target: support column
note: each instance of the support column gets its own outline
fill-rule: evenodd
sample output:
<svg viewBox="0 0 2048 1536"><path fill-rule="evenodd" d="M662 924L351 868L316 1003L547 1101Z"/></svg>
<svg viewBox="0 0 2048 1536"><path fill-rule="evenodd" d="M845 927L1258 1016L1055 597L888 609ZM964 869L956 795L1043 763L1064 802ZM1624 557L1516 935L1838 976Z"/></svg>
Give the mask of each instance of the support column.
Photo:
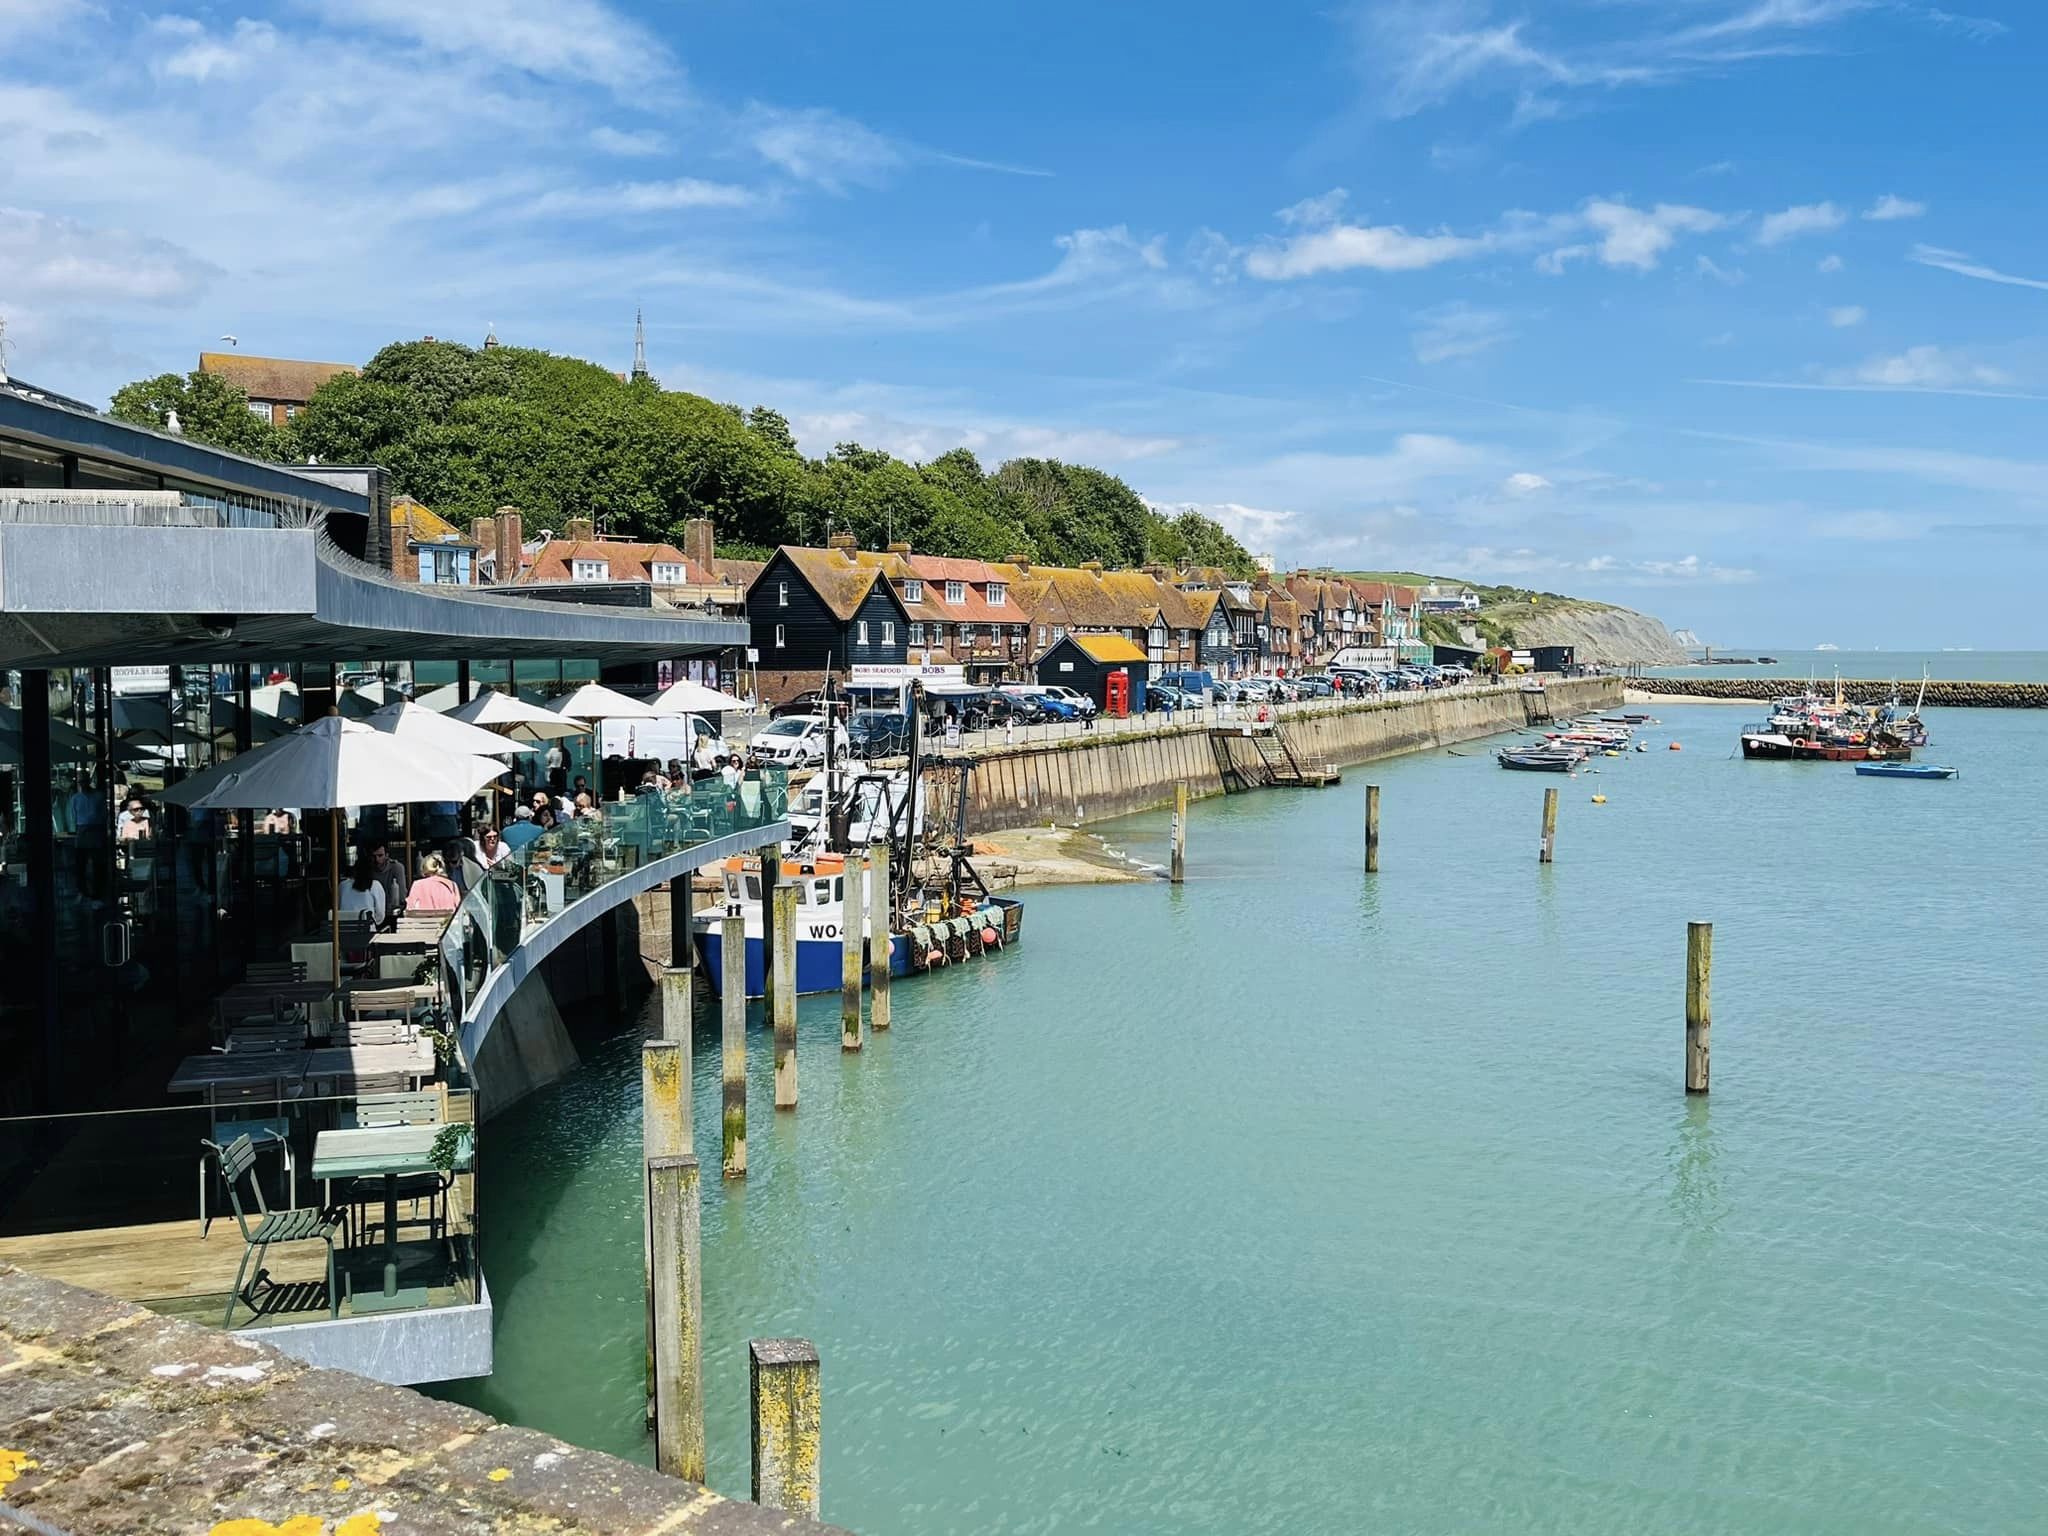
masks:
<svg viewBox="0 0 2048 1536"><path fill-rule="evenodd" d="M846 857L843 883L844 895L841 924L842 946L842 1049L849 1051L861 1050L863 1043L862 1008L865 864L857 854L849 853Z"/></svg>
<svg viewBox="0 0 2048 1536"><path fill-rule="evenodd" d="M1686 1092L1704 1094L1709 1091L1710 986L1712 958L1712 922L1688 922L1686 1012L1685 1086Z"/></svg>
<svg viewBox="0 0 2048 1536"><path fill-rule="evenodd" d="M763 1007L765 1013L774 1016L778 982L772 962L778 922L775 899L775 894L780 884L782 845L770 844L760 849L760 893L763 939L764 971Z"/></svg>
<svg viewBox="0 0 2048 1536"><path fill-rule="evenodd" d="M1546 864L1553 862L1559 798L1558 788L1550 787L1544 791L1541 838L1539 853L1539 863Z"/></svg>
<svg viewBox="0 0 2048 1536"><path fill-rule="evenodd" d="M1176 782L1175 801L1171 830L1170 882L1177 885L1184 882L1185 866L1185 843L1189 802L1188 782L1184 779Z"/></svg>
<svg viewBox="0 0 2048 1536"><path fill-rule="evenodd" d="M1366 788L1366 813L1365 869L1367 873L1377 873L1379 866L1379 830L1380 786L1369 784Z"/></svg>
<svg viewBox="0 0 2048 1536"><path fill-rule="evenodd" d="M747 1169L746 1128L746 1024L747 1020L745 923L742 916L728 915L722 923L722 1177L744 1177Z"/></svg>
<svg viewBox="0 0 2048 1536"><path fill-rule="evenodd" d="M656 1161L690 1154L688 1046L667 1040L644 1042L641 1075L644 1167L651 1170ZM643 1183L643 1277L647 1324L646 1341L649 1397L655 1396L658 1319L655 1296L653 1225L656 1200L650 1178Z"/></svg>
<svg viewBox="0 0 2048 1536"><path fill-rule="evenodd" d="M690 969L670 967L664 970L660 979L661 1021L662 1040L678 1043L684 1048L686 1065L691 1047L694 1024L693 1009L693 990L694 974Z"/></svg>
<svg viewBox="0 0 2048 1536"><path fill-rule="evenodd" d="M884 845L873 850L873 892L871 924L873 931L870 943L870 1023L877 1034L891 1028L891 1003L890 990L893 947L893 900L889 849Z"/></svg>
<svg viewBox="0 0 2048 1536"><path fill-rule="evenodd" d="M670 912L670 969L693 971L695 963L692 926L694 911L694 897L691 875L686 873L668 881Z"/></svg>
<svg viewBox="0 0 2048 1536"><path fill-rule="evenodd" d="M700 1167L688 1154L648 1161L647 1178L653 1207L654 1283L656 1332L655 1407L656 1465L661 1472L701 1484L706 1474L702 1363Z"/></svg>
<svg viewBox="0 0 2048 1536"><path fill-rule="evenodd" d="M57 1109L62 1091L64 1057L60 1028L56 869L48 671L26 669L21 672L20 729L22 740L22 825L20 830L28 881L32 991L41 1041L41 1109ZM114 828L109 820L103 834L111 840ZM110 773L110 764L102 762L101 772Z"/></svg>
<svg viewBox="0 0 2048 1536"><path fill-rule="evenodd" d="M797 995L795 975L798 888L793 884L782 884L774 892L774 924L766 966L770 980L769 1005L773 1023L775 1074L775 1108L795 1110L798 1103L797 1026Z"/></svg>
<svg viewBox="0 0 2048 1536"><path fill-rule="evenodd" d="M817 1518L819 1513L819 1483L821 1428L820 1358L813 1342L803 1339L757 1339L750 1342L750 1395L752 1410L752 1497L756 1505Z"/></svg>

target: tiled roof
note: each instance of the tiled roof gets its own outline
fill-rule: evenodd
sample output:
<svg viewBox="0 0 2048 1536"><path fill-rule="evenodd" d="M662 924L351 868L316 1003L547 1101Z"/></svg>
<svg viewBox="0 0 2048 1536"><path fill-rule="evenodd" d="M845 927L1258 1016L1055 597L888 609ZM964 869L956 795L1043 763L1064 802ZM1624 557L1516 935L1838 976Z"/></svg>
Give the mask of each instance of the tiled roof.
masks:
<svg viewBox="0 0 2048 1536"><path fill-rule="evenodd" d="M1101 663L1145 662L1149 659L1146 651L1123 636L1107 634L1069 634L1068 638L1092 659Z"/></svg>
<svg viewBox="0 0 2048 1536"><path fill-rule="evenodd" d="M834 552L856 564L879 570L893 583L912 620L947 622L1026 624L1031 618L1010 593L1001 608L989 604L984 591L988 580L1003 582L1005 577L990 575L988 564L978 560L912 556L889 552ZM948 580L963 583L962 599L956 602L947 601L945 589ZM906 594L907 581L921 582L921 598L913 603ZM951 575L935 572L950 568Z"/></svg>
<svg viewBox="0 0 2048 1536"><path fill-rule="evenodd" d="M202 352L199 356L199 371L221 378L243 390L251 400L302 404L308 401L319 386L338 375L358 372L354 365L260 357L235 353Z"/></svg>
<svg viewBox="0 0 2048 1536"><path fill-rule="evenodd" d="M882 574L879 568L861 565L848 559L841 551L814 549L797 546L782 546L777 553L787 559L811 586L832 613L843 622L851 620Z"/></svg>
<svg viewBox="0 0 2048 1536"><path fill-rule="evenodd" d="M623 582L652 581L651 566L657 562L684 566L684 582L689 585L717 585L717 578L686 559L682 552L668 543L642 543L611 539L587 540L550 539L538 551L517 579L522 583L572 581L575 560L602 560L608 568L607 580Z"/></svg>
<svg viewBox="0 0 2048 1536"><path fill-rule="evenodd" d="M732 558L714 557L713 563L714 573L720 582L745 588L749 587L765 567L766 562Z"/></svg>
<svg viewBox="0 0 2048 1536"><path fill-rule="evenodd" d="M1195 620L1194 628L1206 628L1221 598L1221 593L1213 588L1183 592Z"/></svg>
<svg viewBox="0 0 2048 1536"><path fill-rule="evenodd" d="M390 513L395 542L402 540L425 544L455 544L475 547L475 541L452 524L410 496L400 496L391 502Z"/></svg>

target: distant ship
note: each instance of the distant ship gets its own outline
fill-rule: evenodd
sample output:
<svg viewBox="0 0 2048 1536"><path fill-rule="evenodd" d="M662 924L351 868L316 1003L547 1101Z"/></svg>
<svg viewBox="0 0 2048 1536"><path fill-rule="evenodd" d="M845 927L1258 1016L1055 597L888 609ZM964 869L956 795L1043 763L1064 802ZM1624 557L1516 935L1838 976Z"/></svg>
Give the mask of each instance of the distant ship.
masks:
<svg viewBox="0 0 2048 1536"><path fill-rule="evenodd" d="M1821 643L1814 648L1818 652L1831 652L1838 651L1840 646L1830 643Z"/></svg>

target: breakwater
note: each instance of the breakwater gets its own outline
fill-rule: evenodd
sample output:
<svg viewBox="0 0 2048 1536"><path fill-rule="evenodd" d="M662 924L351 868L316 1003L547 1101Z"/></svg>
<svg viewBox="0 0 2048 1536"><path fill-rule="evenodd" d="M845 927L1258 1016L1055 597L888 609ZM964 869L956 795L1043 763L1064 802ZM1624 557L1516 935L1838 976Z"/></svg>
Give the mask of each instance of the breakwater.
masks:
<svg viewBox="0 0 2048 1536"><path fill-rule="evenodd" d="M1047 822L1095 822L1166 804L1184 780L1195 797L1221 794L1223 785L1207 722L1099 736L1077 735L1051 743L982 749L969 791L968 827L975 834ZM1621 700L1621 679L1605 677L1552 681L1540 695L1514 686L1405 695L1382 700L1282 706L1278 731L1296 759L1335 766L1445 746L1522 727L1539 714L1561 716L1617 706Z"/></svg>
<svg viewBox="0 0 2048 1536"><path fill-rule="evenodd" d="M1773 700L1801 690L1803 682L1786 678L1652 677L1630 677L1626 685L1630 692L1697 699L1757 702ZM1925 705L1946 708L2048 708L2048 683L1939 680L1926 683ZM1843 681L1840 686L1847 702L1881 705L1897 695L1910 701L1920 693L1918 682L1901 685L1875 680ZM1832 683L1815 685L1828 692Z"/></svg>

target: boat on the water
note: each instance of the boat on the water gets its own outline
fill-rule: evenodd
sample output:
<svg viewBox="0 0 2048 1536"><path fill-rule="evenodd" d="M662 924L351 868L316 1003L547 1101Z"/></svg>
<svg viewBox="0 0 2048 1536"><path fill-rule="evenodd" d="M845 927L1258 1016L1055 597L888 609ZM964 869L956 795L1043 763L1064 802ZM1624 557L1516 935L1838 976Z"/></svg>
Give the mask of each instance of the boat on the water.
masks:
<svg viewBox="0 0 2048 1536"><path fill-rule="evenodd" d="M1958 771L1955 767L1926 764L1902 763L1865 763L1855 764L1855 773L1860 776L1905 779L1935 779L1944 780L1954 777Z"/></svg>
<svg viewBox="0 0 2048 1536"><path fill-rule="evenodd" d="M1544 747L1521 749L1503 747L1496 754L1499 765L1505 769L1525 771L1570 772L1584 760L1584 754L1574 749L1562 747Z"/></svg>

